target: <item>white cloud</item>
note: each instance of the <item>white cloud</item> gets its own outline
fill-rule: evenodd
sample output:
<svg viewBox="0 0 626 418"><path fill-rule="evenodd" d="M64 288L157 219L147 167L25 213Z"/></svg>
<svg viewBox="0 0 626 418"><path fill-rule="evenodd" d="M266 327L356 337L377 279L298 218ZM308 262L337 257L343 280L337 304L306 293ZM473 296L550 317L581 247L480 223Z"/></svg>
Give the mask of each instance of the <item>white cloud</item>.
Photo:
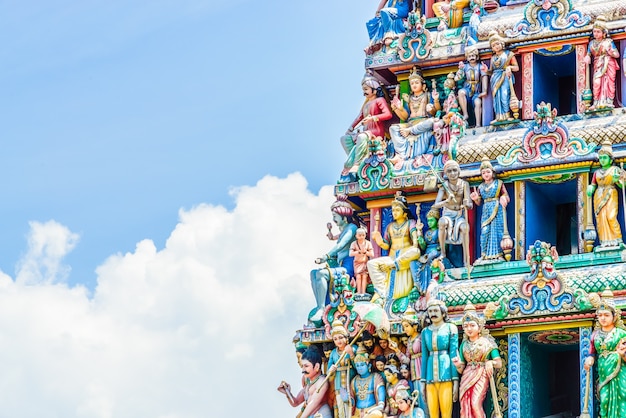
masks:
<svg viewBox="0 0 626 418"><path fill-rule="evenodd" d="M0 274L0 411L2 417L157 417L264 416L289 416L297 413L275 389L282 378L296 384L299 378L290 339L314 304L307 275L314 258L329 248L324 224L330 220L331 188L324 188L317 196L308 191L305 179L297 173L282 179L267 176L254 186L234 190L235 206L233 210L207 204L180 211L178 223L163 249L157 249L151 240L140 241L132 253L113 255L97 268L98 284L91 298L86 288L63 285L63 258L76 244L77 236L56 222L32 223L28 252L20 264L16 281Z"/></svg>

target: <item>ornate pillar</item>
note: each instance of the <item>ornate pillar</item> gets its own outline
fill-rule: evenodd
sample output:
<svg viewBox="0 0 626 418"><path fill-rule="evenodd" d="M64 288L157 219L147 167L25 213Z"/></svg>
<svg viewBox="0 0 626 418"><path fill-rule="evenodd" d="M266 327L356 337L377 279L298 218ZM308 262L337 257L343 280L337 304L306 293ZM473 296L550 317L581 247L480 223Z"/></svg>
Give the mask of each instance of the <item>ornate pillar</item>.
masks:
<svg viewBox="0 0 626 418"><path fill-rule="evenodd" d="M581 254L585 252L585 244L583 234L585 230L586 222L587 220L585 215L586 209L585 203L589 200L586 195L586 188L588 184L588 173L582 173L577 176L577 195L582 197L577 200L577 221L578 243L578 253Z"/></svg>
<svg viewBox="0 0 626 418"><path fill-rule="evenodd" d="M517 181L514 183L515 195L515 240L516 244L515 249L515 260L525 260L525 245L526 247L525 238L525 199L526 185L524 181Z"/></svg>
<svg viewBox="0 0 626 418"><path fill-rule="evenodd" d="M576 89L577 111L580 115L586 111L586 108L582 100L582 93L587 87L586 72L587 74L587 64L585 64L583 60L586 53L586 45L576 45Z"/></svg>
<svg viewBox="0 0 626 418"><path fill-rule="evenodd" d="M533 52L527 52L521 54L522 68L522 114L521 118L526 120L533 119L533 105L534 101L533 92Z"/></svg>
<svg viewBox="0 0 626 418"><path fill-rule="evenodd" d="M580 366L580 399L581 415L585 412L584 408L585 400L585 396L588 395L588 411L590 411L590 416L593 416L593 402L594 398L593 381L592 374L590 377L590 385L588 393L586 393L586 385L587 373L583 366L584 365L584 361L589 354L591 341L591 335L592 331L591 327L579 327L579 344Z"/></svg>
<svg viewBox="0 0 626 418"><path fill-rule="evenodd" d="M521 347L520 346L520 333L508 334L508 394L509 398L508 401L509 405L508 414L508 418L521 418L521 413L520 390L521 389L520 358Z"/></svg>

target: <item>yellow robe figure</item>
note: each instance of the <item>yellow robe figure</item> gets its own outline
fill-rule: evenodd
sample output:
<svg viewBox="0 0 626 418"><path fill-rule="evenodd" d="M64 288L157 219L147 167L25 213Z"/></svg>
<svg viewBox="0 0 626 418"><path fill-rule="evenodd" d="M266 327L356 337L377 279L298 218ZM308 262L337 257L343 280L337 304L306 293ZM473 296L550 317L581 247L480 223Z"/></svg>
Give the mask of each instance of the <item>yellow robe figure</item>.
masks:
<svg viewBox="0 0 626 418"><path fill-rule="evenodd" d="M622 244L622 235L617 217L618 213L618 193L615 184L614 176L618 178L622 171L617 166L611 166L606 169L601 168L595 172L592 180L592 184L597 186L593 197L597 231L599 240L602 247L616 246Z"/></svg>

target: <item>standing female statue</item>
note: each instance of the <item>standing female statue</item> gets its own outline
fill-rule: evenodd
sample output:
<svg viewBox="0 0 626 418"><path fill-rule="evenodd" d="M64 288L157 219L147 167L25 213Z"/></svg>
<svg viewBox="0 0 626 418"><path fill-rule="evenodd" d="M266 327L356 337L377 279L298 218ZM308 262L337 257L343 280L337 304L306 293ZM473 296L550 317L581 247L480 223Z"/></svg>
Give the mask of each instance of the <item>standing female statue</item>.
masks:
<svg viewBox="0 0 626 418"><path fill-rule="evenodd" d="M593 194L594 211L600 247L614 247L623 245L622 235L619 223L617 219L618 211L618 193L616 187L624 187L624 183L626 179L626 173L618 167L612 165L613 159L612 147L610 141L604 141L598 153L598 157L601 168L596 171L593 175L592 182L587 188L586 193L590 198Z"/></svg>
<svg viewBox="0 0 626 418"><path fill-rule="evenodd" d="M618 50L610 37L604 16L598 16L594 23L592 33L593 38L588 45L588 52L584 59L585 64L590 64L593 56L593 93L594 103L590 109L613 108L616 89L616 74L619 67L618 60L620 55Z"/></svg>
<svg viewBox="0 0 626 418"><path fill-rule="evenodd" d="M600 418L621 418L626 416L626 399L624 395L626 391L626 332L623 328L620 310L615 307L612 292L608 289L602 292L601 302L596 311L596 328L592 335L590 353L584 363L584 367L589 373L592 366L596 363L598 372L598 385L597 390L600 400Z"/></svg>
<svg viewBox="0 0 626 418"><path fill-rule="evenodd" d="M513 53L504 49L505 45L505 40L494 31L489 38L489 42L493 53L487 73L491 75L490 82L493 99L493 106L495 113L495 118L493 122L499 122L512 120L510 112L511 86L515 83L513 72L519 71L519 66Z"/></svg>
<svg viewBox="0 0 626 418"><path fill-rule="evenodd" d="M479 317L473 305L469 302L465 308L465 313L462 321L464 333L463 341L460 346L460 356L452 359L457 371L461 374L460 385L460 394L459 398L461 410L460 418L485 418L483 403L489 388L489 380L493 374L493 369L502 367L502 362L494 339L485 332L483 319Z"/></svg>

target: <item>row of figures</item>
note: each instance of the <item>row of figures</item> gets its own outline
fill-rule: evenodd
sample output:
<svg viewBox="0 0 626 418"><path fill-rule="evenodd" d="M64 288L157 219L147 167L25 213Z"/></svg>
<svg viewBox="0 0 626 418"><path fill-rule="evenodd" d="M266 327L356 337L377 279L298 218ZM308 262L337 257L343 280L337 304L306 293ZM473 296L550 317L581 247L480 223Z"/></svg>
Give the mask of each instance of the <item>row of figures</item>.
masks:
<svg viewBox="0 0 626 418"><path fill-rule="evenodd" d="M494 369L502 368L502 361L495 342L484 326L485 322L472 305L467 304L462 321L463 336L460 343L457 326L448 320L447 307L440 299L430 299L426 312L407 311L401 319L401 324L408 343L404 347L390 341L389 346L389 360L381 373L375 351L381 347L373 344L371 336L362 338L358 345L349 340L349 334L341 321L333 322L332 339L335 346L329 354L326 361L315 346L310 347L301 355L301 366L304 376L301 391L294 395L289 384L282 382L278 390L286 395L292 406L303 405L297 417L312 418L380 418L384 417L405 418L451 418L454 404L458 400L462 418L485 418L484 401L490 388L492 399L497 400L494 383ZM495 411L499 414L499 401L494 403ZM323 362L327 365L326 372L328 377L323 375Z"/></svg>
<svg viewBox="0 0 626 418"><path fill-rule="evenodd" d="M480 244L481 256L474 264L494 263L504 261L504 253L512 250L513 244L506 226L506 208L510 199L502 181L495 178L494 168L488 160L483 161L480 168L483 182L471 190L468 182L460 178L460 166L455 160L447 160L443 170L444 175L436 198L426 216L427 226L423 226L420 213L413 214L405 196L399 191L391 204L392 219L381 234L376 219L371 237L380 249L387 251L387 255L375 257L372 243L366 239L367 230L358 227L358 223L353 216L353 209L345 196L340 195L332 206L333 220L340 230L338 235L329 234L329 238L336 240L336 244L323 256L316 259L316 263L325 265L311 271L311 282L316 301L316 307L309 318L314 322L321 319L329 299L332 305L335 292L334 278L347 276L352 280L357 294L371 293L373 301L390 308L394 302L410 297L414 301L423 298L443 281L445 269L453 266L470 268L470 226L468 220L468 211L475 205L483 205L480 227ZM462 250L462 260L460 264L450 262L448 250ZM386 309L391 312L405 309Z"/></svg>
<svg viewBox="0 0 626 418"><path fill-rule="evenodd" d="M387 158L397 173L416 172L440 169L449 158L459 139L463 136L469 121L474 121L475 126L481 126L483 119L483 101L490 89L496 118L491 123L512 121L517 118L519 104L514 89L514 72L519 71L519 66L513 53L504 49L504 39L494 33L489 41L493 52L489 66L480 62L478 49L472 45L465 49L466 61L459 62L457 71L449 74L443 83L441 91L437 88L436 79L433 79L430 93L426 81L415 66L408 77L410 93L400 94L398 86L390 101L387 97L387 91L373 75L366 75L361 82L365 100L359 113L341 140L342 145L347 156L341 175L340 182L356 181L361 165L371 154L372 142L386 144L377 151ZM400 122L389 125L394 118Z"/></svg>

